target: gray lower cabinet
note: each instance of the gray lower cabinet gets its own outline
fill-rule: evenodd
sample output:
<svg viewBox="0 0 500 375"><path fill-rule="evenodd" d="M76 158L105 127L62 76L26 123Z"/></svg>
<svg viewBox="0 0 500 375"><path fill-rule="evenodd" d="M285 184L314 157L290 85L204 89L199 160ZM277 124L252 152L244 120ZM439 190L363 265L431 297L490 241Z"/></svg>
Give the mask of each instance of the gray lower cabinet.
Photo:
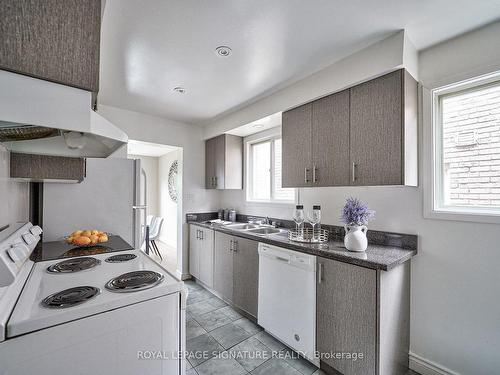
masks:
<svg viewBox="0 0 500 375"><path fill-rule="evenodd" d="M210 288L213 288L214 264L214 232L212 229L204 228L194 225L190 225L190 237L189 268L191 275L198 279L204 284Z"/></svg>
<svg viewBox="0 0 500 375"><path fill-rule="evenodd" d="M1 20L0 25L0 69L7 70L95 92L99 91L99 59L101 15L101 0L1 0L0 5Z"/></svg>
<svg viewBox="0 0 500 375"><path fill-rule="evenodd" d="M200 229L197 225L190 225L190 229L189 252L189 273L196 278L199 278L199 251L200 243L199 245Z"/></svg>
<svg viewBox="0 0 500 375"><path fill-rule="evenodd" d="M241 238L235 238L233 246L233 303L239 308L245 311L255 317L257 317L258 305L258 288L259 266L258 243L259 242Z"/></svg>
<svg viewBox="0 0 500 375"><path fill-rule="evenodd" d="M219 136L205 141L205 185L206 189L242 189L243 185L243 141L241 137L227 134L223 134Z"/></svg>
<svg viewBox="0 0 500 375"><path fill-rule="evenodd" d="M355 361L349 360L327 359L323 361L342 374L359 374L368 375L375 374L376 336L376 271L371 269L363 268L340 262L318 258L317 307L317 350L322 353L338 352L345 353L363 353L364 359Z"/></svg>
<svg viewBox="0 0 500 375"><path fill-rule="evenodd" d="M317 303L316 329L317 351L327 354L334 353L362 353L363 358L354 361L349 358L340 359L323 356L321 366L328 374L360 375L394 375L406 373L408 364L409 338L409 310L410 262L406 262L389 271L380 271L322 258L318 258Z"/></svg>
<svg viewBox="0 0 500 375"><path fill-rule="evenodd" d="M214 290L227 301L256 318L258 307L258 242L217 232L215 232L215 258L214 281Z"/></svg>
<svg viewBox="0 0 500 375"><path fill-rule="evenodd" d="M216 231L215 236L215 246L214 281L214 290L222 296L227 302L233 302L233 236L227 235Z"/></svg>

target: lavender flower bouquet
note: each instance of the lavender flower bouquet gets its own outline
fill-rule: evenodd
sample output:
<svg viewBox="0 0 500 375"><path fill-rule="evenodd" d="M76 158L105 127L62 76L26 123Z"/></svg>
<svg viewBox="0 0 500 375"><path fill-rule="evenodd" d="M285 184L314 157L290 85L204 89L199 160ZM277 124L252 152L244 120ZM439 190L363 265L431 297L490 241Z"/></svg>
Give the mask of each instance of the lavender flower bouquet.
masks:
<svg viewBox="0 0 500 375"><path fill-rule="evenodd" d="M370 220L374 218L375 212L369 209L367 205L361 202L357 199L352 197L347 199L346 203L342 211L341 220L345 225L345 232L344 243L346 248L351 251L362 252L366 250L368 243L366 235L368 229L366 225Z"/></svg>
<svg viewBox="0 0 500 375"><path fill-rule="evenodd" d="M356 198L349 197L347 200L342 212L341 220L344 224L349 225L356 225L360 226L365 225L375 216L375 211L369 209L367 205L361 202Z"/></svg>

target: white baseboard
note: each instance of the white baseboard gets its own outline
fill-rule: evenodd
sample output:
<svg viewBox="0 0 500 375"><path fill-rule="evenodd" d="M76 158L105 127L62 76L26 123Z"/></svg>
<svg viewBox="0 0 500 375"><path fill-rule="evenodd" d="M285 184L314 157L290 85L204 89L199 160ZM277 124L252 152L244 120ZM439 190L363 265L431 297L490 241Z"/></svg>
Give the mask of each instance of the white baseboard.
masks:
<svg viewBox="0 0 500 375"><path fill-rule="evenodd" d="M417 372L422 375L462 375L458 373L445 367L434 362L419 356L417 354L410 352L409 355L409 368L412 370Z"/></svg>

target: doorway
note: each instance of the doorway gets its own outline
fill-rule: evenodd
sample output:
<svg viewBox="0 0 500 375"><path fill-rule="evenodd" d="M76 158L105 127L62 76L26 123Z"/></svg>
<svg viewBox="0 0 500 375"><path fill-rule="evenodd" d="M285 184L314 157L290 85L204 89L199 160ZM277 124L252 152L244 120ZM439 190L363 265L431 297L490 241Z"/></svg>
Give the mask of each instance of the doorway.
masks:
<svg viewBox="0 0 500 375"><path fill-rule="evenodd" d="M139 159L145 176L141 189L145 191L146 217L146 223L149 228L150 241L149 246L149 254L170 272L175 275L177 271L177 256L181 242L177 238L182 229L182 148L179 147L133 140L129 140L127 150L127 158L132 159ZM142 250L146 249L146 243L143 243Z"/></svg>

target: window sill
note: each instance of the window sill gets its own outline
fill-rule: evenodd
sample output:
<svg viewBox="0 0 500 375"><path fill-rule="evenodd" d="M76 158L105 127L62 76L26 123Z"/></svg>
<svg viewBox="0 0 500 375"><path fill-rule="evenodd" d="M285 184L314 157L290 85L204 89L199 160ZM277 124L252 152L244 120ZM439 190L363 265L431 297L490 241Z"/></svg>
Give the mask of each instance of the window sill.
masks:
<svg viewBox="0 0 500 375"><path fill-rule="evenodd" d="M461 207L455 208L442 208L430 210L424 213L424 218L429 219L444 220L481 223L500 224L500 211L478 210L474 210Z"/></svg>
<svg viewBox="0 0 500 375"><path fill-rule="evenodd" d="M293 201L279 201L273 200L275 201L269 200L265 200L267 201L261 200L246 200L245 203L246 205L261 206L266 206L273 205L282 207L287 206L293 207L296 203Z"/></svg>

